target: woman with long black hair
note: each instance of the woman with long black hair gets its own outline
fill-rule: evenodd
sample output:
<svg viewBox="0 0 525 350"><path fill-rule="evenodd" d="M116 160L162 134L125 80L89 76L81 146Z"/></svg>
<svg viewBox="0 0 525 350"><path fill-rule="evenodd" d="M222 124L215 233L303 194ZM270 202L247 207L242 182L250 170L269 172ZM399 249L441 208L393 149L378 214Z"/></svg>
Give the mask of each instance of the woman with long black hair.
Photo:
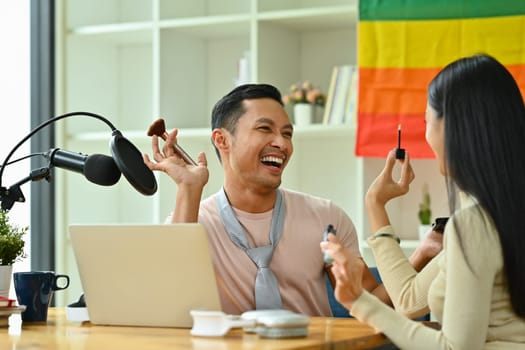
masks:
<svg viewBox="0 0 525 350"><path fill-rule="evenodd" d="M441 324L441 330L432 329L414 321L387 307L360 286L363 263L339 244L335 236L329 236L329 242L321 243L321 248L335 259L332 270L336 278L336 298L357 318L383 332L399 347L405 349L525 349L525 178L525 105L517 84L507 69L495 59L487 55L476 55L457 60L443 69L429 84L426 116L426 140L434 151L441 172L447 179L451 216L445 229L444 250L418 274L410 268L399 246L385 208L389 200L407 193L414 176L408 156L401 162L401 174L398 181L393 180L392 171L396 164L395 151L390 151L384 169L370 187L366 196L366 206L373 235L368 239L387 290L397 308L405 307L415 314L430 311Z"/></svg>

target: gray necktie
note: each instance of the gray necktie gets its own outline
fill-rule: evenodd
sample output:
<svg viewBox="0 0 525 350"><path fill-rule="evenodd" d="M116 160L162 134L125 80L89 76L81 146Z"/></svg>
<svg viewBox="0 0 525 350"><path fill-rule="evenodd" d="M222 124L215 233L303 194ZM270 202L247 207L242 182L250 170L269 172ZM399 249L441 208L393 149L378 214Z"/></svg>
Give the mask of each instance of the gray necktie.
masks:
<svg viewBox="0 0 525 350"><path fill-rule="evenodd" d="M258 268L255 280L255 297L256 309L278 309L282 307L282 303L280 294L278 281L269 266L273 255L274 250L280 239L284 222L285 208L281 193L277 189L277 195L275 204L273 210L270 234L270 245L266 246L251 248L248 242L245 231L237 219L225 193L224 188L222 188L217 197L217 203L221 219L231 240L238 246L244 249L247 254L252 260Z"/></svg>

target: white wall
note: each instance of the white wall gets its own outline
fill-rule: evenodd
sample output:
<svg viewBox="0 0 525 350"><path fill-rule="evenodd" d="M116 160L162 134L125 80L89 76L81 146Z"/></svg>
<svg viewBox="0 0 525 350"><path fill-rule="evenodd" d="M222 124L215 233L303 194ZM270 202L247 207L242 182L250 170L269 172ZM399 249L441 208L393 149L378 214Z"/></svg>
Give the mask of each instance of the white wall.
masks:
<svg viewBox="0 0 525 350"><path fill-rule="evenodd" d="M2 164L13 147L29 132L30 124L30 15L29 0L0 0L0 42L2 46L2 53L0 57L0 161ZM21 227L30 225L30 184L28 183L21 187L26 199L26 203L15 203L9 215L11 221ZM27 159L7 167L2 176L2 187L8 187L29 175L30 167L30 161ZM28 271L30 267L30 261L29 257L15 264L14 271ZM29 143L25 143L11 158L11 160L17 159L29 153ZM29 256L29 246L30 238L28 233L26 237L26 252ZM15 297L13 284L11 284L10 297Z"/></svg>

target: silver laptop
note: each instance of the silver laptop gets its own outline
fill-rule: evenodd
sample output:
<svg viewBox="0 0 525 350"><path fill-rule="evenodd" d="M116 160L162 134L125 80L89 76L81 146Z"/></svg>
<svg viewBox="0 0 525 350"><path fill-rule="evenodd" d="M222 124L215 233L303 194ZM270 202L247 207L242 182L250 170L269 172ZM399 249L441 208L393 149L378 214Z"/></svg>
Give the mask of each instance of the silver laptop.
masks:
<svg viewBox="0 0 525 350"><path fill-rule="evenodd" d="M90 320L93 324L106 325L169 327L191 328L192 324L190 310L221 310L216 280L212 264L206 231L201 224L188 224L162 225L73 225L69 227L72 244L78 266L82 286Z"/></svg>

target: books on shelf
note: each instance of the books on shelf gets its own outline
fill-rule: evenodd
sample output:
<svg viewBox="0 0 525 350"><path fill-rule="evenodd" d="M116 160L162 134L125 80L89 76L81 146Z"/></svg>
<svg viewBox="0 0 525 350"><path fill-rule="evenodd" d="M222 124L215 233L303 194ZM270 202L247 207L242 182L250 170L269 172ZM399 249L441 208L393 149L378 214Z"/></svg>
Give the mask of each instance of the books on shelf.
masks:
<svg viewBox="0 0 525 350"><path fill-rule="evenodd" d="M351 75L345 109L345 125L356 125L357 119L357 106L359 86L358 85L358 70L356 66L353 66L353 70Z"/></svg>
<svg viewBox="0 0 525 350"><path fill-rule="evenodd" d="M15 306L16 301L15 299L11 299L7 297L1 296L0 297L0 308L8 308L13 306L14 304Z"/></svg>
<svg viewBox="0 0 525 350"><path fill-rule="evenodd" d="M339 68L338 66L334 66L332 71L329 88L328 90L326 102L324 109L323 120L323 124L329 124L330 115L332 106L333 105L333 101L335 86L337 83L338 74Z"/></svg>
<svg viewBox="0 0 525 350"><path fill-rule="evenodd" d="M329 118L330 124L339 125L344 124L345 114L345 110L344 110L346 103L347 93L349 86L351 70L351 66L345 65L340 67L338 71L338 75L336 87L334 93L333 104Z"/></svg>
<svg viewBox="0 0 525 350"><path fill-rule="evenodd" d="M355 120L357 93L358 88L357 83L357 67L353 65L342 65L333 67L328 93L327 96L327 100L323 117L323 123L333 125L351 125Z"/></svg>

